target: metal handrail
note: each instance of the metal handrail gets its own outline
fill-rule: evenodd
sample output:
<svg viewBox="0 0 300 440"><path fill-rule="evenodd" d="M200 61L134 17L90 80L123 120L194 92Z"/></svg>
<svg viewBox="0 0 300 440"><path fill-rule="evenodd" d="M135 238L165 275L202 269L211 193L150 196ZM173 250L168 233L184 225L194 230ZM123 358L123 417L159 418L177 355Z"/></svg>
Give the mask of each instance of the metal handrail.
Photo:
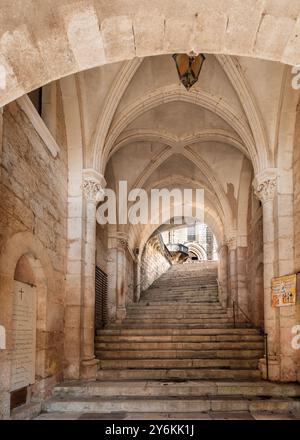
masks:
<svg viewBox="0 0 300 440"><path fill-rule="evenodd" d="M265 352L266 364L266 379L269 380L269 362L268 345L268 334L263 331L264 339Z"/></svg>
<svg viewBox="0 0 300 440"><path fill-rule="evenodd" d="M261 334L263 335L264 339L264 348L266 363L266 380L269 380L269 362L268 343L268 335L264 330L263 328L259 328ZM249 323L253 324L251 320L239 305L236 301L232 301L233 310L233 314L234 328L236 328L236 308L241 311L241 312L246 319Z"/></svg>
<svg viewBox="0 0 300 440"><path fill-rule="evenodd" d="M236 301L233 300L232 302L233 304L233 309L235 313L235 311L236 307L238 311L240 311L245 318L248 323L252 323L251 319L248 316L239 305Z"/></svg>

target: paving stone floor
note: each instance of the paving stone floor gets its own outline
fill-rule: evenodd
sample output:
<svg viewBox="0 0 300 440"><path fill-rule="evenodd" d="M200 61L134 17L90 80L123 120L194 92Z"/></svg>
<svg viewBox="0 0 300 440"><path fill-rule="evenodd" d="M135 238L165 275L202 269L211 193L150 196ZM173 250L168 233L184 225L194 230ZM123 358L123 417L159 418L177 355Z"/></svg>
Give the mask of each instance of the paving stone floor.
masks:
<svg viewBox="0 0 300 440"><path fill-rule="evenodd" d="M94 413L44 413L35 418L34 420L177 420L254 420L300 420L300 419L292 415L263 412L250 413L245 411L239 412L224 412L202 413L112 413L108 414Z"/></svg>

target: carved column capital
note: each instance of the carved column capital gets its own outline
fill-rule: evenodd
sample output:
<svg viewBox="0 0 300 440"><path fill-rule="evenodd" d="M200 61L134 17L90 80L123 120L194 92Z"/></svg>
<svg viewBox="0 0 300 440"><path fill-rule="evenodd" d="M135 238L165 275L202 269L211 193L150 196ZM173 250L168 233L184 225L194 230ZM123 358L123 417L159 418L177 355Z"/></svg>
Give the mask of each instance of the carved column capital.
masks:
<svg viewBox="0 0 300 440"><path fill-rule="evenodd" d="M83 180L82 187L84 195L87 201L96 203L100 200L103 195L106 184L104 177L93 169L84 169L83 172Z"/></svg>
<svg viewBox="0 0 300 440"><path fill-rule="evenodd" d="M236 237L229 237L227 240L227 244L228 250L235 250L237 247L237 241Z"/></svg>
<svg viewBox="0 0 300 440"><path fill-rule="evenodd" d="M276 193L277 185L277 169L267 169L255 177L253 184L254 192L256 196L263 204L268 201L274 199Z"/></svg>
<svg viewBox="0 0 300 440"><path fill-rule="evenodd" d="M112 248L117 248L125 250L127 250L128 246L128 234L124 232L113 232L108 234L109 242L109 247Z"/></svg>
<svg viewBox="0 0 300 440"><path fill-rule="evenodd" d="M119 232L116 235L117 245L124 250L126 250L128 246L128 235L127 233Z"/></svg>
<svg viewBox="0 0 300 440"><path fill-rule="evenodd" d="M232 250L236 249L237 245L237 233L236 229L229 229L226 233L224 242L222 243L225 245L227 245L228 249L228 250Z"/></svg>

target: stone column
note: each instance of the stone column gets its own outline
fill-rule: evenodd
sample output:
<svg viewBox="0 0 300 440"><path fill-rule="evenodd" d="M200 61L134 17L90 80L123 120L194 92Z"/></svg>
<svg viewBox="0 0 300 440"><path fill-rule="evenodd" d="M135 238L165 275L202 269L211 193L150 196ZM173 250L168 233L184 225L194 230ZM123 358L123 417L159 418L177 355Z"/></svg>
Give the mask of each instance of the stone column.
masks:
<svg viewBox="0 0 300 440"><path fill-rule="evenodd" d="M213 256L213 235L211 231L207 228L206 230L206 234L207 252L207 258L208 260L212 260Z"/></svg>
<svg viewBox="0 0 300 440"><path fill-rule="evenodd" d="M223 307L227 307L228 305L228 248L226 244L224 244L219 247L218 251L219 259L218 271L219 287L219 298L221 303Z"/></svg>
<svg viewBox="0 0 300 440"><path fill-rule="evenodd" d="M247 284L246 269L247 251L247 247L238 245L237 248L237 294L239 307L248 315L249 310L248 307L248 293Z"/></svg>
<svg viewBox="0 0 300 440"><path fill-rule="evenodd" d="M117 298L116 302L117 306L116 313L116 321L121 322L126 318L126 292L127 288L126 283L126 252L128 244L128 238L127 234L119 232L117 235L117 247L118 251L117 266L117 283L116 298Z"/></svg>
<svg viewBox="0 0 300 440"><path fill-rule="evenodd" d="M3 141L3 107L0 107L0 165L2 161L2 157ZM1 169L0 171L0 178L1 176Z"/></svg>
<svg viewBox="0 0 300 440"><path fill-rule="evenodd" d="M81 377L85 379L92 379L96 377L98 361L95 357L94 350L95 324L95 291L96 237L96 208L97 202L102 194L105 184L105 180L100 174L93 170L84 170L83 191L85 198L85 240L84 263L84 286L82 306L82 329L81 372Z"/></svg>
<svg viewBox="0 0 300 440"><path fill-rule="evenodd" d="M228 299L228 306L231 307L232 305L232 301L236 301L238 300L237 289L237 258L236 239L235 237L231 237L227 242L228 250L228 291L229 292Z"/></svg>
<svg viewBox="0 0 300 440"><path fill-rule="evenodd" d="M121 322L126 316L126 253L128 238L127 233L117 232L113 232L109 234L108 245L108 309L109 321L116 321Z"/></svg>
<svg viewBox="0 0 300 440"><path fill-rule="evenodd" d="M137 256L137 259L135 263L134 264L134 277L135 287L134 298L134 302L139 302L140 298L141 290L141 262L139 258Z"/></svg>
<svg viewBox="0 0 300 440"><path fill-rule="evenodd" d="M263 207L263 244L264 280L264 323L265 331L268 335L269 369L269 376L270 380L279 380L280 376L278 354L278 347L276 315L277 310L272 307L271 288L271 283L275 273L274 260L275 262L275 235L274 212L274 198L277 187L277 172L273 169L268 169L256 176L253 183L255 194L261 202ZM260 367L263 373L266 378L266 368L265 359L260 360Z"/></svg>

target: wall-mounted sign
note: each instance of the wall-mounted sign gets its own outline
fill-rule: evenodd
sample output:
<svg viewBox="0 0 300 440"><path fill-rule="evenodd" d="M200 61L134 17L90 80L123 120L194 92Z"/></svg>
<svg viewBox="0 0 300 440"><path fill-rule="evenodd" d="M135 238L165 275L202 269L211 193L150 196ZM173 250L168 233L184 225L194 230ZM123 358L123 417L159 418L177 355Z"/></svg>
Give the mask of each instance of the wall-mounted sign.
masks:
<svg viewBox="0 0 300 440"><path fill-rule="evenodd" d="M272 279L272 307L278 307L287 306L296 304L296 274L295 274Z"/></svg>

